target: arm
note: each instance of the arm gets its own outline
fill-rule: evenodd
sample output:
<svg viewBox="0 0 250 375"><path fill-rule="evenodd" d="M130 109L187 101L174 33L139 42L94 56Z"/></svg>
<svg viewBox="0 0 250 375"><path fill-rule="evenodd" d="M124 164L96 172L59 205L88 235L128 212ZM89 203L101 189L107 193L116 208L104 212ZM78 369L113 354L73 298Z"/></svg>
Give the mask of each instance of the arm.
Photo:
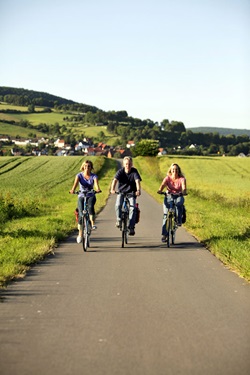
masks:
<svg viewBox="0 0 250 375"><path fill-rule="evenodd" d="M115 178L114 178L111 185L111 189L110 190L111 194L115 194L115 190L118 180Z"/></svg>
<svg viewBox="0 0 250 375"><path fill-rule="evenodd" d="M182 184L182 191L183 195L187 195L186 180L184 177Z"/></svg>
<svg viewBox="0 0 250 375"><path fill-rule="evenodd" d="M157 193L161 193L164 189L166 186L167 188L166 179L167 178L164 178L157 192Z"/></svg>
<svg viewBox="0 0 250 375"><path fill-rule="evenodd" d="M79 183L79 179L77 175L75 178L75 180L71 190L70 191L71 194L74 194L75 190Z"/></svg>
<svg viewBox="0 0 250 375"><path fill-rule="evenodd" d="M99 182L97 176L94 180L94 190L97 192L101 192L101 190L99 184Z"/></svg>
<svg viewBox="0 0 250 375"><path fill-rule="evenodd" d="M135 183L136 181L136 188L137 190L135 194L137 195L135 196L140 196L141 194L141 187L140 180L138 179L136 179Z"/></svg>

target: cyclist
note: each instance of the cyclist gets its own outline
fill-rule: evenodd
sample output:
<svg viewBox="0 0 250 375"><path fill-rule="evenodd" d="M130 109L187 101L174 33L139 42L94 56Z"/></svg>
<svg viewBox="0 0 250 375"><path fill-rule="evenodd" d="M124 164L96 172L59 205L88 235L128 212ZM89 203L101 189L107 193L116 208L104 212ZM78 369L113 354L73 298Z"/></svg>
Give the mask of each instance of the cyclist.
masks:
<svg viewBox="0 0 250 375"><path fill-rule="evenodd" d="M168 211L170 207L171 208L173 200L175 204L177 209L177 225L180 226L182 225L182 220L184 199L183 195L187 195L186 186L186 179L181 170L178 164L173 163L168 170L167 175L163 180L159 188L158 193L162 192L164 188L166 188L168 195L165 196L163 206L163 210L164 216L163 214L162 233L162 242L166 242L166 234L167 236L166 227L166 220Z"/></svg>
<svg viewBox="0 0 250 375"><path fill-rule="evenodd" d="M97 192L101 192L100 188L97 175L92 172L93 168L93 164L91 160L87 160L82 163L81 168L80 167L81 172L76 175L72 188L70 191L71 194L74 194L76 188L79 186L80 190L78 197L78 210L79 214L78 221L78 227L79 233L77 237L77 243L80 243L82 240L82 235L81 226L83 206L83 194L80 193L84 190L89 190L88 197L88 205L92 230L98 229L95 225L95 211L94 206L96 202L96 198L95 194L90 191L94 189Z"/></svg>
<svg viewBox="0 0 250 375"><path fill-rule="evenodd" d="M136 168L133 167L132 159L129 155L123 158L123 167L118 170L112 182L111 187L111 193L115 195L115 189L118 181L118 189L119 193L124 193L128 194L129 202L130 206L129 219L129 235L135 235L135 211L136 197L141 195L141 183L140 185L141 178L139 173ZM116 227L120 228L121 224L121 208L124 200L124 196L118 193L115 206L116 218L117 219L116 223Z"/></svg>

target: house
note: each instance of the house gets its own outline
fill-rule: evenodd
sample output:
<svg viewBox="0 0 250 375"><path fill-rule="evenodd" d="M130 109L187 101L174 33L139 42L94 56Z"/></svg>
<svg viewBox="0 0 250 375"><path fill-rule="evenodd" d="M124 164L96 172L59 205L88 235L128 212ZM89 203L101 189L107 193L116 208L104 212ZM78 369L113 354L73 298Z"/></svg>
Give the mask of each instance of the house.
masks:
<svg viewBox="0 0 250 375"><path fill-rule="evenodd" d="M10 141L10 137L7 135L0 135L0 141L5 142L9 142Z"/></svg>
<svg viewBox="0 0 250 375"><path fill-rule="evenodd" d="M62 148L66 147L65 146L65 144L64 140L58 138L54 143L55 147Z"/></svg>
<svg viewBox="0 0 250 375"><path fill-rule="evenodd" d="M128 142L126 146L127 148L134 147L135 146L135 142L132 140L128 141Z"/></svg>
<svg viewBox="0 0 250 375"><path fill-rule="evenodd" d="M106 156L109 158L113 158L114 154L115 154L115 150L113 149L109 149Z"/></svg>
<svg viewBox="0 0 250 375"><path fill-rule="evenodd" d="M158 156L166 155L167 151L166 153L166 149L165 151L164 148L159 148L158 151L159 149Z"/></svg>

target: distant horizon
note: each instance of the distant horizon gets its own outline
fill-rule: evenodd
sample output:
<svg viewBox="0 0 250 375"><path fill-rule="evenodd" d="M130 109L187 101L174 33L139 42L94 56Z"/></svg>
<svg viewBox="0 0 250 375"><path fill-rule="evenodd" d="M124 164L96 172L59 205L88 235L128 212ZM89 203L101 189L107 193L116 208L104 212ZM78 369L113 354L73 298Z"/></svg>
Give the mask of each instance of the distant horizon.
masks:
<svg viewBox="0 0 250 375"><path fill-rule="evenodd" d="M32 89L28 89L24 87L18 87L3 85L0 86L1 87L6 87L14 89L21 89L31 91L38 92L50 95L54 97L56 97L74 102L74 103L87 105L98 108L100 110L105 111L103 112L113 111L113 109L105 110L96 106L95 104L88 103L84 103L70 99L66 97L53 94L47 91L36 90ZM245 130L250 131L250 129L246 128L228 127L221 126L205 125L190 126L186 126L184 122L181 119L177 121L183 122L186 129L208 128L219 129L227 129L239 131L243 131ZM135 118L133 115L132 117L124 107L123 109L116 110L119 111L125 111L127 112L129 117L131 117ZM163 121L165 119L163 119L159 121L155 121L150 118L147 118L154 122L158 122L159 123ZM146 120L147 119L139 118L142 120ZM175 121L177 120L169 120L171 123L171 121Z"/></svg>

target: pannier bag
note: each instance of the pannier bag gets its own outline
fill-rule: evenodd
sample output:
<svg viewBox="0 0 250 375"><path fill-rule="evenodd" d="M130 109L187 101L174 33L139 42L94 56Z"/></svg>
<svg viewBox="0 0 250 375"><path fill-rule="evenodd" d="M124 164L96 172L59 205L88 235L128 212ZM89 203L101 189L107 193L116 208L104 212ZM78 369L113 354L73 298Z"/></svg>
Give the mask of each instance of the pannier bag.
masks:
<svg viewBox="0 0 250 375"><path fill-rule="evenodd" d="M140 204L136 203L135 208L135 223L137 224L139 222L140 218L140 210L139 205Z"/></svg>

